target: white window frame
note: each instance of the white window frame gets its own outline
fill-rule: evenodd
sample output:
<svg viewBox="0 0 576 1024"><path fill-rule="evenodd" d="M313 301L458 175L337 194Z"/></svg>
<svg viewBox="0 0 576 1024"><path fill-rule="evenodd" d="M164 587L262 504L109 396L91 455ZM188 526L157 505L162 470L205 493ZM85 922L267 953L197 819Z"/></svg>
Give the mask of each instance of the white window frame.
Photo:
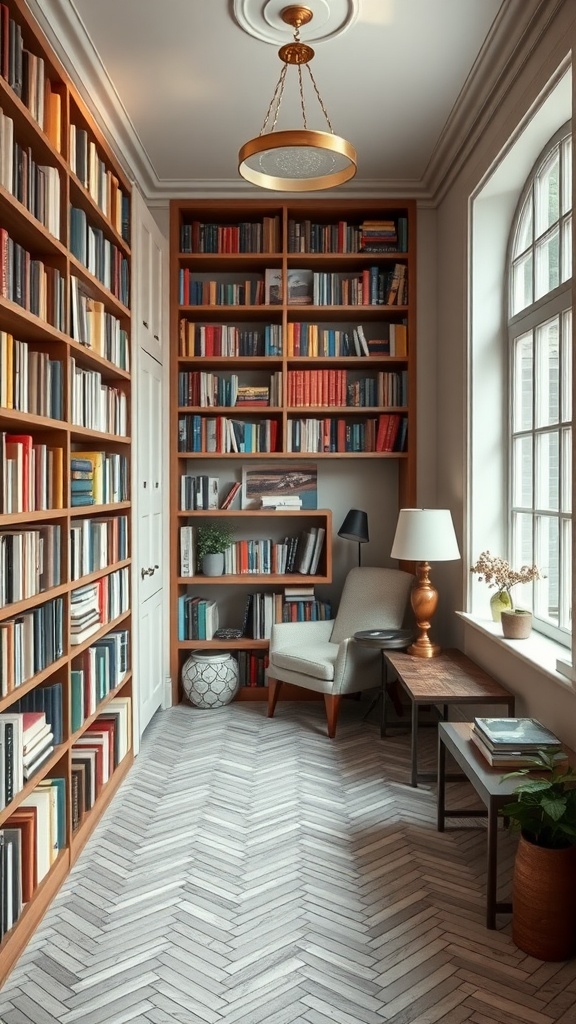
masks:
<svg viewBox="0 0 576 1024"><path fill-rule="evenodd" d="M508 387L510 412L507 447L509 471L508 478L508 546L510 561L516 568L522 563L537 563L546 576L548 551L543 547L547 527L558 539L557 555L558 605L556 622L548 614L549 596L547 578L523 589L523 599L532 601L535 629L568 647L571 643L572 539L571 495L562 493L562 466L569 455L572 439L572 410L562 396L571 393L571 379L564 380L564 372L572 368L559 355L557 388L558 414L552 423L537 415L538 392L537 332L549 322L559 321L560 345L567 345L571 355L572 313L572 207L563 206L563 198L571 197L571 162L566 159L565 141L571 141L571 129L569 121L557 131L540 153L527 179L513 220L508 249ZM537 193L540 174L555 153L558 153L560 170L558 217L537 231ZM530 389L531 416L529 423L518 423L514 414L515 388L518 384L515 363L516 341L525 337L532 359ZM558 445L558 471L552 482L557 488L556 509L550 501L546 507L538 507L536 482L539 469L539 453L547 440ZM558 285L537 299L537 252L542 240L556 231L559 235L558 254ZM519 472L514 455L520 448L529 453L526 457L531 466L531 497L515 504L514 476ZM513 312L515 267L527 264L530 268L532 301L517 312ZM531 236L521 252L516 250L516 240L523 223L523 216L527 203L531 203ZM561 243L567 238L567 250Z"/></svg>

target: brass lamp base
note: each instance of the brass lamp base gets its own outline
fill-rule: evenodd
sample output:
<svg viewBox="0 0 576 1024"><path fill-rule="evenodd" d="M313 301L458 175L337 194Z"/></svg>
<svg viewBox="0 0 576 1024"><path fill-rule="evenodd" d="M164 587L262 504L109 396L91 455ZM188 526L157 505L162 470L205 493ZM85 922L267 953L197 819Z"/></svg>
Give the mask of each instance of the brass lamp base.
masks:
<svg viewBox="0 0 576 1024"><path fill-rule="evenodd" d="M417 640L407 649L410 655L423 658L430 658L438 656L441 652L441 647L437 644L433 643L428 636L428 631L431 626L430 622L436 610L438 602L438 593L428 577L431 567L428 562L419 562L416 569L416 581L411 592L411 603L419 633Z"/></svg>

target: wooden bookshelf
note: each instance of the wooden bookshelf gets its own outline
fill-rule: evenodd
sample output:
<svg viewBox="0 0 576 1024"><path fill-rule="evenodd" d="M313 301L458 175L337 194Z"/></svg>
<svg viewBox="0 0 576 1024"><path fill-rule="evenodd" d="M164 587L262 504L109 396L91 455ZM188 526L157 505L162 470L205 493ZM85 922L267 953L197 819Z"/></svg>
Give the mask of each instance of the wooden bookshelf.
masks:
<svg viewBox="0 0 576 1024"><path fill-rule="evenodd" d="M412 506L415 501L416 206L413 200L336 201L332 200L176 201L171 202L170 249L171 368L170 372L171 554L171 669L174 699L179 701L181 666L193 647L238 651L265 648L268 641L245 636L240 640L181 640L178 628L179 599L186 594L208 594L221 605L220 626L238 627L238 603L233 593L291 585L307 577L291 573L282 576L229 574L208 579L197 573L190 579L180 576L180 528L194 525L211 515L231 518L239 535L254 536L254 515L265 514L235 505L229 510L182 507L180 491L182 475L216 475L220 484L219 503L232 482L240 480L245 466L263 461L301 466L337 459L388 460L397 463L399 506ZM332 521L326 521L326 561L316 583L332 581ZM272 513L278 537L286 531L284 508ZM262 687L240 689L240 700L266 695ZM301 510L291 515L323 518L324 510Z"/></svg>
<svg viewBox="0 0 576 1024"><path fill-rule="evenodd" d="M52 741L41 746L37 769L29 756L11 758L12 771L0 773L0 834L9 845L13 879L26 877L26 898L21 906L14 893L0 946L0 985L9 972L132 763L131 580L130 420L130 183L23 0L5 0L2 32L10 42L0 54L0 107L5 148L0 177L0 728L4 763L7 742L19 753L18 716L27 710L44 711ZM73 458L96 461L96 472L73 470ZM40 850L36 876L30 874L29 849ZM31 800L40 801L36 813L27 807ZM54 835L46 828L54 820Z"/></svg>

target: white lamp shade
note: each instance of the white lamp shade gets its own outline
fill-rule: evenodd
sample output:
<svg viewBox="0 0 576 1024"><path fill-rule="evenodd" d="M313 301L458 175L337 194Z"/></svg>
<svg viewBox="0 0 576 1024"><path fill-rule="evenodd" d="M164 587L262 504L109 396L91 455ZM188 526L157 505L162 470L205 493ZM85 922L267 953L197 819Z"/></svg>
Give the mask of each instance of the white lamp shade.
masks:
<svg viewBox="0 0 576 1024"><path fill-rule="evenodd" d="M397 526L390 557L412 561L443 561L460 559L460 554L450 511L445 509L401 509L399 515Z"/></svg>

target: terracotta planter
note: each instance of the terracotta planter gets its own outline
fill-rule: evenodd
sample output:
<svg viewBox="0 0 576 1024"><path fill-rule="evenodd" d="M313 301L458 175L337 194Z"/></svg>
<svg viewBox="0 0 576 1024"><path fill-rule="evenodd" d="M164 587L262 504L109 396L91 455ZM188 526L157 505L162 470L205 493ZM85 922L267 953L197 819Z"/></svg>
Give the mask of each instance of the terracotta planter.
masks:
<svg viewBox="0 0 576 1024"><path fill-rule="evenodd" d="M528 611L519 611L503 610L501 613L501 621L503 636L509 639L523 639L530 636L532 628L532 613Z"/></svg>
<svg viewBox="0 0 576 1024"><path fill-rule="evenodd" d="M576 887L574 880L576 873L576 846L563 849L548 849L535 845L521 835L516 856L513 878L512 897L513 906L512 929L513 940L520 949L532 956L545 961L562 961L576 955Z"/></svg>

